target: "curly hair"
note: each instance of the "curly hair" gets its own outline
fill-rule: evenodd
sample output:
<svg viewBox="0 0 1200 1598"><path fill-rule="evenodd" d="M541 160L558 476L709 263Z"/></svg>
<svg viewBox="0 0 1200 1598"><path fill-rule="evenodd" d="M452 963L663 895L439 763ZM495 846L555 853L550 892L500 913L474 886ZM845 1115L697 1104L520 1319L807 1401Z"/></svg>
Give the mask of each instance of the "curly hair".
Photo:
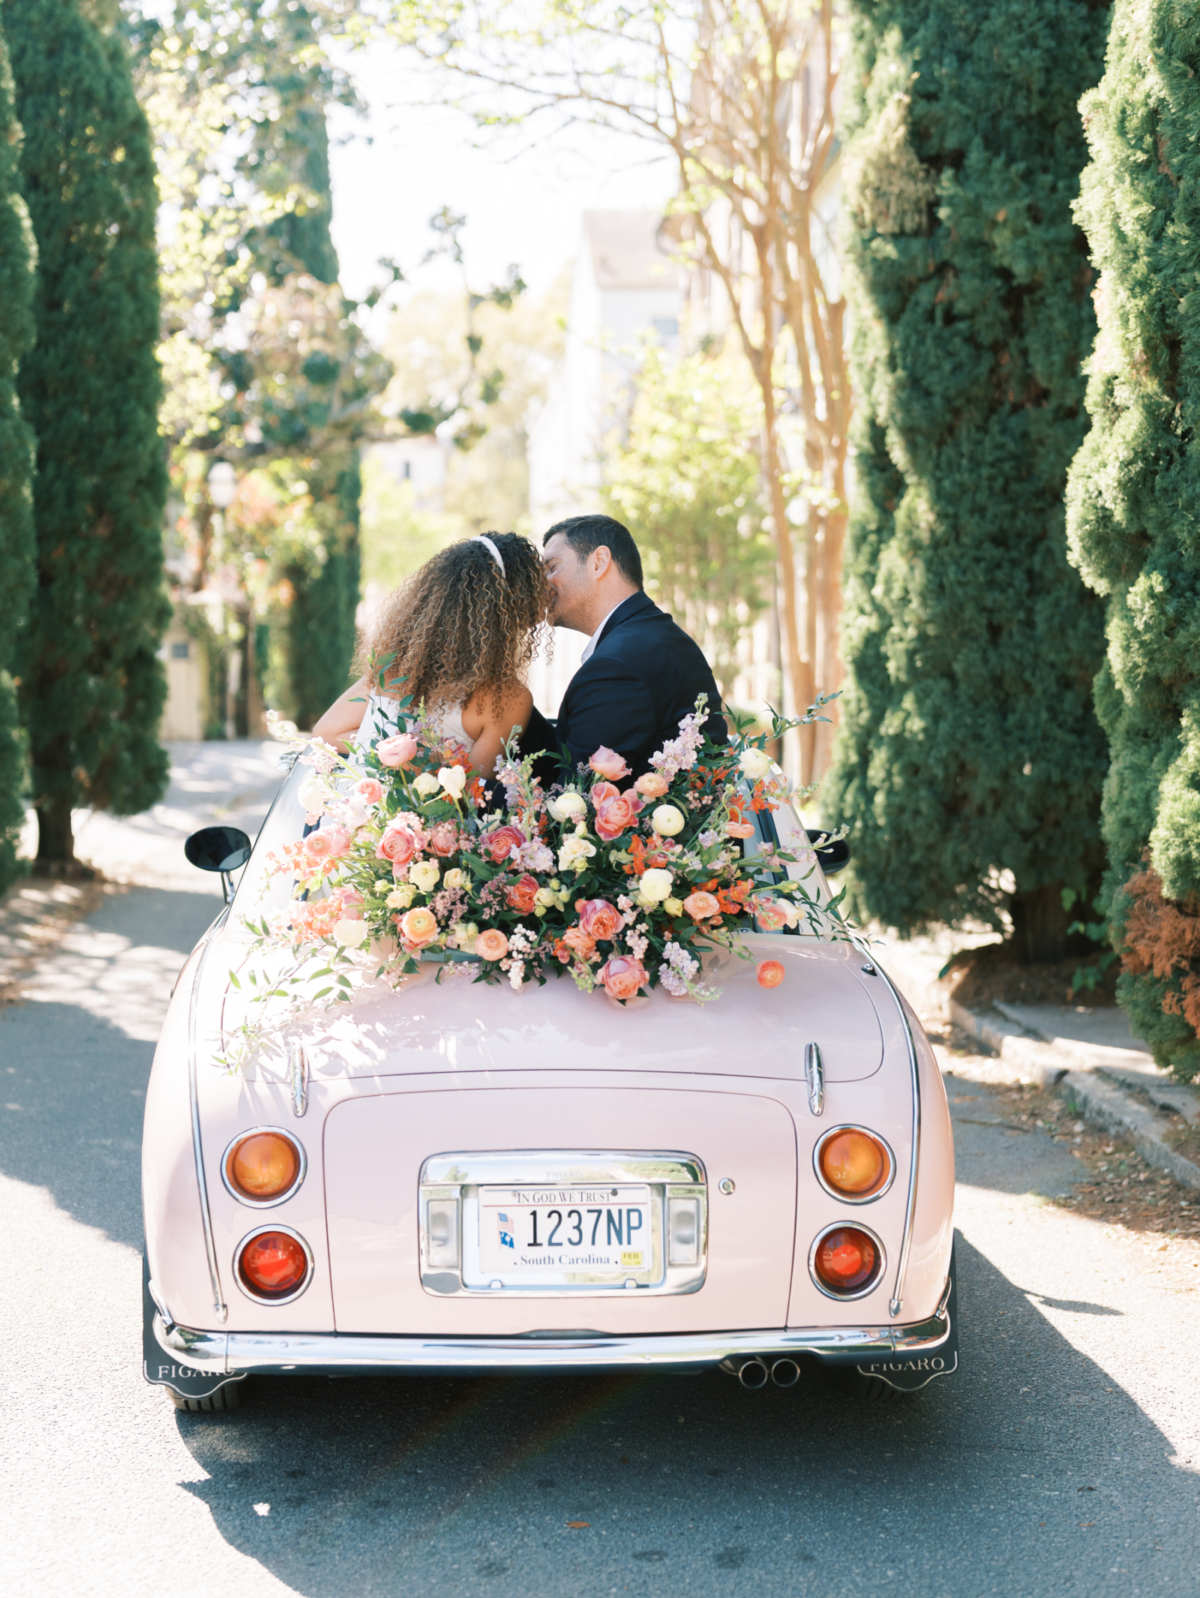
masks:
<svg viewBox="0 0 1200 1598"><path fill-rule="evenodd" d="M449 704L461 706L480 690L490 691L497 708L504 696L519 684L539 642L548 637L549 589L540 555L531 541L514 533L488 533L504 562L503 572L487 546L476 538L457 542L430 559L383 604L360 643L360 665L373 685L394 688L433 709Z"/></svg>

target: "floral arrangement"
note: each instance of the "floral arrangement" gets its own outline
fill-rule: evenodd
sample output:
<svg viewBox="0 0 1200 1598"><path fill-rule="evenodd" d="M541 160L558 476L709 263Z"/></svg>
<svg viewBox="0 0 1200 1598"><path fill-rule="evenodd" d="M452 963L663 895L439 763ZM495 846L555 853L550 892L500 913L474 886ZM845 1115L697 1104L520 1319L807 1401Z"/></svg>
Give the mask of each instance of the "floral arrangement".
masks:
<svg viewBox="0 0 1200 1598"><path fill-rule="evenodd" d="M750 736L748 720L735 717L732 741L716 746L702 732L707 713L704 696L636 779L619 753L601 747L572 777L545 790L510 743L491 789L469 770L467 751L440 740L429 722L400 702L394 732L349 757L271 717L273 733L291 743L310 772L299 789L311 831L267 861L272 872L292 878L292 894L283 914L250 926L260 947L289 948L293 970L269 988L270 996L299 981L313 1000L348 998L359 980L397 980L432 958L452 973L519 988L565 974L586 992L598 987L623 1004L658 986L675 997L716 998L701 968L704 950L720 944L741 954L740 932L796 926L802 914L826 933L839 922L837 901L820 906L807 885L816 871L813 851L791 854L764 841L747 857L742 844L757 832L749 817L797 797L767 752L767 742L817 717L824 698L796 721L773 717L771 731ZM799 880L789 879L785 867L794 862L803 867Z"/></svg>

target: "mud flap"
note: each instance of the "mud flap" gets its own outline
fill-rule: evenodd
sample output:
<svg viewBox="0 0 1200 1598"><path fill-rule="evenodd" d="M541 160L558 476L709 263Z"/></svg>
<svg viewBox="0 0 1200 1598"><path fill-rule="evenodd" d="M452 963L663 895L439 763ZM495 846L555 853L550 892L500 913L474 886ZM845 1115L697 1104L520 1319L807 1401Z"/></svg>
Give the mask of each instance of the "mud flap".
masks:
<svg viewBox="0 0 1200 1598"><path fill-rule="evenodd" d="M194 1369L182 1361L179 1352L165 1348L156 1334L155 1323L165 1332L163 1317L151 1294L148 1261L143 1255L143 1376L150 1384L167 1386L182 1397L197 1399L208 1397L229 1383L244 1380L244 1373L230 1375Z"/></svg>
<svg viewBox="0 0 1200 1598"><path fill-rule="evenodd" d="M900 1352L855 1367L861 1376L879 1378L901 1392L917 1392L939 1377L952 1374L958 1370L958 1324L955 1256L952 1249L949 1276L949 1294L947 1302L949 1333L947 1340L934 1355L906 1355Z"/></svg>

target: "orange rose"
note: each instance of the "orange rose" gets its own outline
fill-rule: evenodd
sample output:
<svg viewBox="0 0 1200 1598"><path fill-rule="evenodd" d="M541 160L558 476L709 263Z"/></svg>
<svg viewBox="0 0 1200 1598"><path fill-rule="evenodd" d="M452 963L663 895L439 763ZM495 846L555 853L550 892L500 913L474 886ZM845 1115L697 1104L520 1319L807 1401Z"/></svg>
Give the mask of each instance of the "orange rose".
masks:
<svg viewBox="0 0 1200 1598"><path fill-rule="evenodd" d="M579 926L568 928L561 941L582 960L590 960L596 952L595 940Z"/></svg>
<svg viewBox="0 0 1200 1598"><path fill-rule="evenodd" d="M712 894L702 890L697 890L689 895L683 902L684 911L695 920L699 921L710 918L718 913L720 909L720 905L716 897Z"/></svg>
<svg viewBox="0 0 1200 1598"><path fill-rule="evenodd" d="M508 951L508 940L504 933L497 929L486 929L477 935L473 951L481 958L490 961L500 961Z"/></svg>
<svg viewBox="0 0 1200 1598"><path fill-rule="evenodd" d="M519 847L526 842L524 833L514 825L504 825L482 836L480 843L495 864L502 864L508 860L514 847Z"/></svg>
<svg viewBox="0 0 1200 1598"><path fill-rule="evenodd" d="M632 956L612 956L598 974L600 981L609 995L615 999L626 1001L635 997L641 987L648 985L647 973L640 961Z"/></svg>
<svg viewBox="0 0 1200 1598"><path fill-rule="evenodd" d="M505 888L505 897L508 905L520 914L528 915L533 912L539 885L536 879L526 872L513 884Z"/></svg>
<svg viewBox="0 0 1200 1598"><path fill-rule="evenodd" d="M431 941L437 934L438 926L435 916L428 908L418 907L410 910L399 919L398 928L407 948L411 951L422 947Z"/></svg>

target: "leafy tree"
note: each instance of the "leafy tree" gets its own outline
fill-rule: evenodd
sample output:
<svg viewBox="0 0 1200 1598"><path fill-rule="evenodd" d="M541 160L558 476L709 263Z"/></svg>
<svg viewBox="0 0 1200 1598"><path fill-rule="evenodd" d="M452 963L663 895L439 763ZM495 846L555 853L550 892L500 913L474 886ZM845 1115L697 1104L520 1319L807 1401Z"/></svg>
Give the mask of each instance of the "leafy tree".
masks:
<svg viewBox="0 0 1200 1598"><path fill-rule="evenodd" d="M856 296L853 366L859 399L857 478L844 627L848 682L836 763L825 793L830 813L853 824L857 908L905 931L977 915L998 926L1007 907L1021 957L1041 960L1063 954L1070 894L1086 892L1101 868L1097 809L1106 756L1090 690L1102 648L1101 610L1067 562L1063 504L1066 470L1084 431L1082 364L1095 328L1086 244L1070 215L1086 153L1077 100L1100 76L1109 12L1091 0L1002 0L986 8L956 0L853 0L854 67L849 75L848 248Z"/></svg>
<svg viewBox="0 0 1200 1598"><path fill-rule="evenodd" d="M744 632L764 609L774 576L774 553L763 506L757 439L761 429L761 407L732 361L695 354L672 364L654 344L645 347L628 422L612 442L604 460L605 498L612 513L635 529L644 558L647 589L703 645L723 694L729 694L737 673L737 648Z"/></svg>
<svg viewBox="0 0 1200 1598"><path fill-rule="evenodd" d="M1185 1078L1200 1076L1200 466L1195 438L1200 419L1200 352L1196 345L1200 251L1195 195L1200 177L1200 11L1177 0L1116 0L1104 79L1082 101L1090 155L1077 208L1099 269L1099 327L1086 398L1093 425L1071 468L1068 501L1069 552L1088 583L1106 602L1108 651L1097 681L1096 702L1112 751L1101 813L1109 865L1101 901L1124 966L1117 990L1137 1033L1153 1045L1156 1058Z"/></svg>
<svg viewBox="0 0 1200 1598"><path fill-rule="evenodd" d="M32 434L22 417L16 390L17 364L33 342L33 242L19 184L20 131L14 117L13 86L5 38L0 31L0 306L4 307L0 320L0 893L6 889L17 875L16 845L24 814L22 798L27 773L20 740L16 690L9 670L33 585L33 531L30 490L33 451Z"/></svg>
<svg viewBox="0 0 1200 1598"><path fill-rule="evenodd" d="M118 37L102 35L71 0L5 0L4 13L24 141L20 157L21 182L38 248L35 344L20 363L20 405L38 440L34 503L37 579L29 626L19 648L21 702L29 737L41 867L61 871L73 860L71 810L78 804L132 814L152 804L166 787L167 757L156 741L166 682L156 651L169 614L162 583L161 517L167 484L156 416L162 381L155 356L159 314L155 244L156 188L148 127L134 95L126 47Z"/></svg>

